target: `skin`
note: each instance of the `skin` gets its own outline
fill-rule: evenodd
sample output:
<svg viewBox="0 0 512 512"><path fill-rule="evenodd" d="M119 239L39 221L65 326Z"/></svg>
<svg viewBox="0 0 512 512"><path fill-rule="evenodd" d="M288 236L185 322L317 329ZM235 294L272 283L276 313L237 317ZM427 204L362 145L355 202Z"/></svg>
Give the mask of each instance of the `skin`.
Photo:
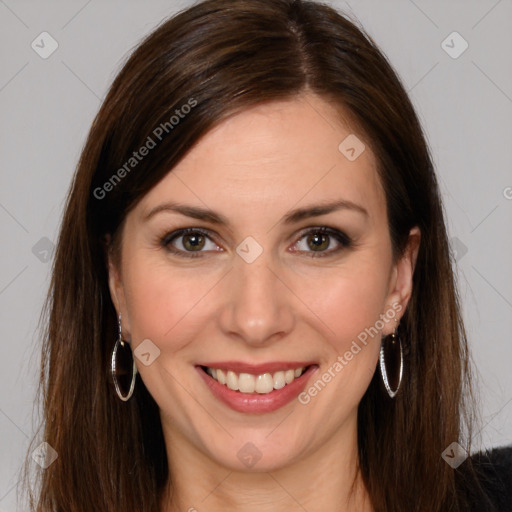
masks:
<svg viewBox="0 0 512 512"><path fill-rule="evenodd" d="M174 169L142 199L128 215L123 227L120 264L109 255L109 285L116 310L122 314L123 335L134 349L147 338L160 349L160 356L148 367L135 358L140 375L160 409L174 494L166 494L163 511L325 511L372 510L364 486L357 473L357 408L377 368L381 337L391 333L397 323L386 315L383 330L368 343L306 406L295 400L274 412L255 415L233 411L213 396L193 366L200 361L236 360L256 363L280 360L317 361L319 368L308 386L330 368L364 329L374 326L380 315L393 310L398 321L408 305L420 237L418 228L411 230L408 247L403 257L393 265L384 191L377 175L376 161L369 145L355 161L349 161L337 148L352 130L324 100L308 93L292 100L260 105L229 118L208 133ZM166 234L185 227L211 229L213 237L206 237L198 258L187 258L172 254L159 243ZM367 216L347 208L287 225L280 220L292 209L342 199L351 201L367 209ZM144 221L150 209L169 201L211 209L228 218L228 227L165 210ZM331 235L315 253L314 234L304 236L303 229L328 226L346 233L355 243L346 249ZM250 235L264 250L254 262L248 263L235 252L238 245ZM263 456L249 469L238 459L237 452L250 441ZM183 236L172 243L176 250L196 254ZM355 477L354 494L348 492ZM311 257L323 251L324 257Z"/></svg>

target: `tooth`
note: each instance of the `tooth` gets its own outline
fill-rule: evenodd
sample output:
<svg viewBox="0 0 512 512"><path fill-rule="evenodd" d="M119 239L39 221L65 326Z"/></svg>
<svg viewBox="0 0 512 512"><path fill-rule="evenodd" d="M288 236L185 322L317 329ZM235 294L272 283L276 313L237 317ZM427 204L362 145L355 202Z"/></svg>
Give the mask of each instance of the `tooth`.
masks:
<svg viewBox="0 0 512 512"><path fill-rule="evenodd" d="M247 373L242 373L239 375L238 382L238 386L240 391L242 392L249 393L253 393L255 389L255 376L252 375Z"/></svg>
<svg viewBox="0 0 512 512"><path fill-rule="evenodd" d="M217 369L216 372L218 382L222 384L226 384L226 375L223 370L219 369Z"/></svg>
<svg viewBox="0 0 512 512"><path fill-rule="evenodd" d="M238 374L232 371L228 371L207 367L206 372L220 383L235 391L239 391L245 393L252 393L256 392L262 394L270 393L274 389L281 389L287 384L289 384L302 375L305 367L283 371L276 371L273 375L269 373L261 374L256 376L251 374L245 373Z"/></svg>
<svg viewBox="0 0 512 512"><path fill-rule="evenodd" d="M273 378L273 386L275 389L279 389L283 388L286 384L285 379L285 372L283 371L279 371L274 373Z"/></svg>
<svg viewBox="0 0 512 512"><path fill-rule="evenodd" d="M226 381L227 387L235 391L239 390L238 383L238 379L236 375L233 371L229 371L227 372Z"/></svg>
<svg viewBox="0 0 512 512"><path fill-rule="evenodd" d="M258 393L264 393L262 394L270 393L273 389L273 379L271 374L267 373L260 375L256 378L255 391Z"/></svg>
<svg viewBox="0 0 512 512"><path fill-rule="evenodd" d="M300 377L301 374L304 368L302 367L297 369L294 372L294 377L296 378Z"/></svg>
<svg viewBox="0 0 512 512"><path fill-rule="evenodd" d="M295 373L293 369L292 369L285 371L285 380L286 384L290 384L294 379L295 375Z"/></svg>

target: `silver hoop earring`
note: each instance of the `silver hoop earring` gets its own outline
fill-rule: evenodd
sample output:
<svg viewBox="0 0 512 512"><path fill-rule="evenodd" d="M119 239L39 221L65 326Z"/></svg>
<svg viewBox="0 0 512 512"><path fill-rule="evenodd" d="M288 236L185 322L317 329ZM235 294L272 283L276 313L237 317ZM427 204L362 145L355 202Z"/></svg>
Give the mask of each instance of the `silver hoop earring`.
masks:
<svg viewBox="0 0 512 512"><path fill-rule="evenodd" d="M403 369L403 353L402 344L397 334L398 324L393 333L383 339L381 344L380 355L380 369L384 385L390 398L394 398L399 390L402 381ZM387 368L389 364L392 368Z"/></svg>
<svg viewBox="0 0 512 512"><path fill-rule="evenodd" d="M121 315L118 316L118 336L112 353L111 362L111 372L117 395L123 401L128 401L131 397L134 391L137 369L129 343L122 340ZM128 392L123 393L128 387Z"/></svg>

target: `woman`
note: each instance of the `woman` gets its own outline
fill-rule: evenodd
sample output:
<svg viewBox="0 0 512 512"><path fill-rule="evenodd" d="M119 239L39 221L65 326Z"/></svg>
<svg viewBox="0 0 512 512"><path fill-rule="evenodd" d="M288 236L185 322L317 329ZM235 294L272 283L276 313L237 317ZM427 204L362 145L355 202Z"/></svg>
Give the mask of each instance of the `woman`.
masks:
<svg viewBox="0 0 512 512"><path fill-rule="evenodd" d="M54 459L40 474L40 487L30 506L36 511L131 511L226 510L425 511L502 510L510 488L483 472L484 464L470 458L473 411L467 345L452 268L439 191L428 149L414 110L398 78L369 36L328 6L313 2L286 0L205 0L165 22L142 42L117 76L92 126L70 192L61 229L48 302L48 330L43 351L44 438Z"/></svg>

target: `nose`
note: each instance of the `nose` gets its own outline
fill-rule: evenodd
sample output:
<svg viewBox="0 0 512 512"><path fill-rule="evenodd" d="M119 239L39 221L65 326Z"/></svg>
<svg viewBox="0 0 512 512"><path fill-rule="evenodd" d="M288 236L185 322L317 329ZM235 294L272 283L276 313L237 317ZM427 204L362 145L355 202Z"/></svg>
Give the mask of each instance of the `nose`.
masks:
<svg viewBox="0 0 512 512"><path fill-rule="evenodd" d="M287 282L280 273L272 268L270 259L264 251L254 262L248 263L240 257L235 257L234 266L227 276L227 281L224 285L225 297L219 317L220 327L226 336L239 339L252 346L265 346L287 336L293 329L295 321L295 316L293 306L293 294L283 282Z"/></svg>

